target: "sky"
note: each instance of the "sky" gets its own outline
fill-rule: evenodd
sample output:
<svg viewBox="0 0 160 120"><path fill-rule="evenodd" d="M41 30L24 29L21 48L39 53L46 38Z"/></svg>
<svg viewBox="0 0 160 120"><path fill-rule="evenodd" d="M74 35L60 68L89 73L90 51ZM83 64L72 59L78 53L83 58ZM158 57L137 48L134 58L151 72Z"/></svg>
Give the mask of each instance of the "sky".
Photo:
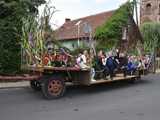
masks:
<svg viewBox="0 0 160 120"><path fill-rule="evenodd" d="M96 13L100 13L106 11L112 10L117 8L121 5L127 1L128 0L49 0L51 1L50 4L51 6L55 6L58 11L54 14L50 24L51 24L53 28L56 28L60 26L65 22L65 18L70 18L72 20L83 17L96 14ZM42 11L43 6L42 5L39 9L41 13Z"/></svg>

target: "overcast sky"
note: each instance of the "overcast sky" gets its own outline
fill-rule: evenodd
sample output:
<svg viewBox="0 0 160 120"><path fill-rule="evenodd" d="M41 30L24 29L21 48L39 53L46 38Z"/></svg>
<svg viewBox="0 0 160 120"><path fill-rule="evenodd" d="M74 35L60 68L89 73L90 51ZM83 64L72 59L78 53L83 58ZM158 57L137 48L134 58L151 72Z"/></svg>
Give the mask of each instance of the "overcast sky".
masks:
<svg viewBox="0 0 160 120"><path fill-rule="evenodd" d="M52 22L51 20L52 27L54 23L55 24L58 26L62 25L64 22L66 17L67 18L71 18L71 20L86 16L91 15L98 13L100 13L106 11L112 10L117 8L122 4L128 0L50 0L53 1L49 4L55 6L57 10L60 10L54 14L53 18ZM42 8L43 7L40 7L40 12ZM54 28L56 27L55 25Z"/></svg>

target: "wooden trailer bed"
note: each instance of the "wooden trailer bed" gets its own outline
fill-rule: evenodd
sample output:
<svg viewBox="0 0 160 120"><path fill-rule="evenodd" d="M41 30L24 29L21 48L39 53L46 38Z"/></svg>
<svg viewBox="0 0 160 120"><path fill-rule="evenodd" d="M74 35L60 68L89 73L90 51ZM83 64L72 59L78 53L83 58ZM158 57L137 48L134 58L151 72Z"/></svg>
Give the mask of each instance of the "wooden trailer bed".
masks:
<svg viewBox="0 0 160 120"><path fill-rule="evenodd" d="M30 71L33 76L27 78L29 78L30 79L25 79L21 77L18 77L18 79L29 80L30 82L31 88L37 91L41 90L45 98L49 99L53 99L57 98L62 97L65 92L67 84L68 83L72 84L73 85L84 85L88 86L93 85L107 83L117 81L123 81L125 80L134 81L140 78L140 74L130 75L124 76L124 74L116 74L116 76L111 79L110 77L107 79L99 79L95 81L94 82L91 78L91 70L89 69L81 69L77 67L51 67L47 66L39 67L31 66L27 66L25 69ZM0 77L1 79L1 75ZM7 77L6 79L8 79Z"/></svg>
<svg viewBox="0 0 160 120"><path fill-rule="evenodd" d="M116 81L129 80L135 80L133 79L138 77L134 75L130 76L125 76L127 77L121 76L117 76L112 79L113 80L109 79L106 80L102 79L94 81L91 81L91 85L95 84L99 84L112 82Z"/></svg>

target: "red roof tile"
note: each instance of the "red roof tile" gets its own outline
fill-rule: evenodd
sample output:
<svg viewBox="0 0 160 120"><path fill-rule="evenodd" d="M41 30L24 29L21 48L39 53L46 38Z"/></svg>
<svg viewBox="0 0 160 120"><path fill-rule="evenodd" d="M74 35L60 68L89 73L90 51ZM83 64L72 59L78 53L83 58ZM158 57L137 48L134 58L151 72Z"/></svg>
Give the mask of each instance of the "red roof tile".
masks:
<svg viewBox="0 0 160 120"><path fill-rule="evenodd" d="M79 29L80 30L79 34L79 38L83 37L87 37L85 33L84 34L84 29L85 23L88 23L92 28L92 33L94 34L97 27L103 24L107 21L107 19L111 17L114 11L113 9L113 11L109 11L93 15L77 19L72 21L68 21L63 24L59 29L57 29L55 33L57 41L58 40L64 40L77 39L78 37L78 26L76 24L80 21L81 21Z"/></svg>

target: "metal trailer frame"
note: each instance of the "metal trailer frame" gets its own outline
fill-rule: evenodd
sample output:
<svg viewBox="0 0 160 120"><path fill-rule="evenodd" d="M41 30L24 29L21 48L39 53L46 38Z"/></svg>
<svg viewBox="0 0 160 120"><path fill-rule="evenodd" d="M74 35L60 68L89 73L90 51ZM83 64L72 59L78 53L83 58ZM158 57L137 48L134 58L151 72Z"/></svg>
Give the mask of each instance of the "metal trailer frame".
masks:
<svg viewBox="0 0 160 120"><path fill-rule="evenodd" d="M37 90L40 91L41 90L45 98L50 99L54 99L59 98L63 96L66 90L66 86L69 85L82 85L87 86L99 84L108 83L116 81L121 81L128 80L129 82L133 82L140 79L141 77L141 73L138 69L137 72L133 75L129 75L125 76L122 74L116 74L116 76L111 79L111 78L106 79L108 80L101 79L94 81L91 80L91 70L89 69L82 69L75 67L51 67L45 66L47 67L28 67L28 71L29 70L33 73L39 75L38 79L32 79L30 82L31 88L37 91Z"/></svg>

